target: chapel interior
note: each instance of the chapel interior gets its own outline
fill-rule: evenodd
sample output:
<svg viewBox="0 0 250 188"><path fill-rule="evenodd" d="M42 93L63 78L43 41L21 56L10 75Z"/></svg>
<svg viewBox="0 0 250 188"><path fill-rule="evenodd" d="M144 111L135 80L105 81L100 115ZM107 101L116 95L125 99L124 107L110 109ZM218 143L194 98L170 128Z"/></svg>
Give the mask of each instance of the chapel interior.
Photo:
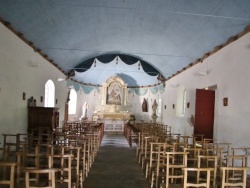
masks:
<svg viewBox="0 0 250 188"><path fill-rule="evenodd" d="M249 124L250 120L250 73L250 1L220 0L205 1L189 0L65 0L61 1L51 0L14 0L8 1L0 0L0 188L151 188L206 187L213 188L236 187L250 188L250 128Z"/></svg>

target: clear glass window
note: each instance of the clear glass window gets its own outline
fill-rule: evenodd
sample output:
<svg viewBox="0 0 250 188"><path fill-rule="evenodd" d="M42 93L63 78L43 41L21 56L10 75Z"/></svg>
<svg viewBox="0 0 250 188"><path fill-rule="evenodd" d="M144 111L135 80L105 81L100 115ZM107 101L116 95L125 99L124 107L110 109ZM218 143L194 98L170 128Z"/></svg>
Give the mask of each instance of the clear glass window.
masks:
<svg viewBox="0 0 250 188"><path fill-rule="evenodd" d="M52 80L48 80L45 85L45 97L44 106L47 107L54 107L55 99L55 88L54 84Z"/></svg>
<svg viewBox="0 0 250 188"><path fill-rule="evenodd" d="M70 97L68 109L68 114L76 114L77 100L77 94L75 90L73 89L70 90L70 94L69 99Z"/></svg>

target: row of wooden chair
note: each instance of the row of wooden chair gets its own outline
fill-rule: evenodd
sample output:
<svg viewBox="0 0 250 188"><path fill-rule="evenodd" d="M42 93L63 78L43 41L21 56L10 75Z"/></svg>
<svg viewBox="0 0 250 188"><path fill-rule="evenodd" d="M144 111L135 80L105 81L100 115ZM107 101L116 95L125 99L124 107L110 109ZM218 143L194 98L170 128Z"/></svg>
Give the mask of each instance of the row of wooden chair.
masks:
<svg viewBox="0 0 250 188"><path fill-rule="evenodd" d="M3 166L4 170L2 174L8 174L5 172L10 172L11 176L7 175L9 179L16 175L16 181L9 180L10 184L6 180L0 181L0 184L8 184L12 188L14 187L14 182L18 185L22 185L22 182L26 182L26 187L32 187L32 185L40 183L39 179L46 177L48 178L47 182L45 186L51 185L54 188L56 183L66 183L68 188L75 187L82 187L83 182L87 177L100 145L103 134L103 126L94 124L82 125L78 125L77 128L73 127L71 123L67 127L67 129L57 129L52 131L45 128L40 128L36 130L32 130L30 134L4 134L4 142L2 152L2 161L0 167ZM30 178L31 174L35 174L35 178ZM7 170L7 166L11 166L11 170ZM48 174L46 175L38 175L40 174Z"/></svg>
<svg viewBox="0 0 250 188"><path fill-rule="evenodd" d="M152 187L169 187L169 183L179 182L183 187L194 186L200 186L202 183L208 187L227 186L237 186L246 187L246 176L248 168L247 166L248 154L248 148L244 147L242 148L231 148L229 143L218 143L211 139L202 138L202 136L197 139L198 136L183 136L178 134L174 135L171 132L171 128L166 128L168 127L154 124L145 124L136 127L138 131L138 140L136 154L138 161L145 172L145 176L149 179ZM187 184L190 179L193 180L191 184ZM212 181L204 181L209 178ZM181 164L179 159L183 159ZM200 178L205 175L206 178ZM190 172L193 176L189 176ZM176 181L179 177L180 181Z"/></svg>

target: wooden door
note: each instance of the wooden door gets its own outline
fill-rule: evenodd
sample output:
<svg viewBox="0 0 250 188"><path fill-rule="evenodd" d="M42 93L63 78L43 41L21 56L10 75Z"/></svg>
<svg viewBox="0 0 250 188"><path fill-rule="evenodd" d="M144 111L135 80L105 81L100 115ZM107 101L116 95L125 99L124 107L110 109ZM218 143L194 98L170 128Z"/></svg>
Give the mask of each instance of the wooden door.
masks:
<svg viewBox="0 0 250 188"><path fill-rule="evenodd" d="M197 89L196 92L196 100L195 113L195 117L194 134L203 134L204 136L204 138L209 138L213 139L213 135L214 117L214 113L215 95L215 91L211 90Z"/></svg>

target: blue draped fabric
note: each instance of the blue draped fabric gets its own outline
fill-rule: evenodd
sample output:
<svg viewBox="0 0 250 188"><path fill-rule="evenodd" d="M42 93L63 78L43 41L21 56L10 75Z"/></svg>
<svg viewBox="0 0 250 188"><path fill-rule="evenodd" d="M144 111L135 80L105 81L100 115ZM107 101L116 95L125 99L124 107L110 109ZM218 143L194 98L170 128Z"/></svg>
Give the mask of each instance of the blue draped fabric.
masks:
<svg viewBox="0 0 250 188"><path fill-rule="evenodd" d="M141 96L143 96L148 92L148 88L134 88L134 92L138 95Z"/></svg>
<svg viewBox="0 0 250 188"><path fill-rule="evenodd" d="M73 86L74 82L71 80L67 80L67 86L68 88Z"/></svg>
<svg viewBox="0 0 250 188"><path fill-rule="evenodd" d="M81 85L81 87L84 93L87 94L91 93L92 91L97 89L99 87L93 86Z"/></svg>
<svg viewBox="0 0 250 188"><path fill-rule="evenodd" d="M159 74L160 72L150 64L149 63L138 58L130 55L124 54L105 54L103 55L102 55L88 59L84 61L76 66L75 66L74 70L78 72L84 72L91 68L91 67L95 60L96 59L102 63L109 63L119 56L119 57L122 61L128 65L132 65L140 61L142 69L144 70L144 72L151 76L155 76Z"/></svg>
<svg viewBox="0 0 250 188"><path fill-rule="evenodd" d="M154 86L156 87L151 87L150 90L152 94L157 94L158 90L158 86Z"/></svg>
<svg viewBox="0 0 250 188"><path fill-rule="evenodd" d="M76 83L74 83L74 88L76 92L77 90L77 93L80 89L80 85Z"/></svg>
<svg viewBox="0 0 250 188"><path fill-rule="evenodd" d="M159 86L158 84L158 90L161 92L159 93L163 93L165 90L164 84L162 82Z"/></svg>

